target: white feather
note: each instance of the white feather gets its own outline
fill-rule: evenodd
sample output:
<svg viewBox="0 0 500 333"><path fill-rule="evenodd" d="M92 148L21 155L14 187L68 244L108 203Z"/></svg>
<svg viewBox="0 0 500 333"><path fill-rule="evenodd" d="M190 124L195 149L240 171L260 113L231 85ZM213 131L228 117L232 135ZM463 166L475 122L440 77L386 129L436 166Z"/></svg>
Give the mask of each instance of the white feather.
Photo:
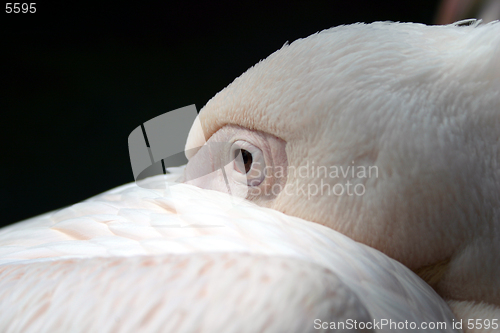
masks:
<svg viewBox="0 0 500 333"><path fill-rule="evenodd" d="M138 332L300 332L319 331L314 328L314 319L331 322L391 320L395 322L446 322L445 332L452 332L453 316L444 301L424 282L404 266L375 250L326 227L246 202L233 207L228 195L183 184L169 185L169 191L150 190L127 184L72 206L18 223L0 230L0 332ZM163 182L165 176L157 176L144 181ZM175 173L166 180L175 180ZM390 331L385 327L376 332Z"/></svg>

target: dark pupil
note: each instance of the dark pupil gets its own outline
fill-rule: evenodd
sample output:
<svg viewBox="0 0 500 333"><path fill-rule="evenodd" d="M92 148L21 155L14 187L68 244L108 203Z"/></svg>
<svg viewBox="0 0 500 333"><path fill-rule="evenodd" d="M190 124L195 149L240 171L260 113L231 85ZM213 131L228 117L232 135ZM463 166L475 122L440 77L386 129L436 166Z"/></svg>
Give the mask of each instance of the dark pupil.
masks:
<svg viewBox="0 0 500 333"><path fill-rule="evenodd" d="M240 149L240 151L242 155L245 168L245 173L247 173L250 171L253 161L252 154L246 150L244 149ZM236 156L238 153L238 151L236 151Z"/></svg>

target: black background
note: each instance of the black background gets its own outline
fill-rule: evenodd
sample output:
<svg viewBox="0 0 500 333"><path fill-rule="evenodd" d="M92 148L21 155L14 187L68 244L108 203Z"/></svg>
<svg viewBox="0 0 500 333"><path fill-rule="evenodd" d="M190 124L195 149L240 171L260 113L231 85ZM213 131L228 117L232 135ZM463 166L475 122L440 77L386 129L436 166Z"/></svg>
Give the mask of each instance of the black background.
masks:
<svg viewBox="0 0 500 333"><path fill-rule="evenodd" d="M247 69L286 43L336 25L385 20L418 22L432 25L439 4L437 0L401 1L354 0L349 1L299 2L185 2L181 5L165 3L126 5L122 4L78 5L36 3L36 14L6 14L2 3L0 42L1 57L0 72L1 151L0 170L0 226L8 224L80 201L111 188L133 180L128 153L127 139L130 132L141 123L165 112L194 103L199 110L209 99Z"/></svg>

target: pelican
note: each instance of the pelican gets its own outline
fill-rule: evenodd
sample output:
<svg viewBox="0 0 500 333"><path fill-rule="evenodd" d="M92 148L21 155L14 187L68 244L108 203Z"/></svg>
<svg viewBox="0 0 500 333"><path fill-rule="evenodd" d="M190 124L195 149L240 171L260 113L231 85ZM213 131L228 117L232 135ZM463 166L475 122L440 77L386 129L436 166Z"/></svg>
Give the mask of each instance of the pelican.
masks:
<svg viewBox="0 0 500 333"><path fill-rule="evenodd" d="M378 23L335 27L286 45L247 71L207 103L192 126L186 145L187 167L171 168L172 175L157 176L122 186L66 208L26 220L0 230L0 330L7 332L195 332L286 332L347 331L493 332L498 329L498 252L499 246L497 160L500 99L500 24L431 27L418 24ZM163 190L154 185L160 182L172 185ZM475 320L473 329L467 326L469 317ZM180 175L183 183L173 185Z"/></svg>
<svg viewBox="0 0 500 333"><path fill-rule="evenodd" d="M256 204L324 225L382 252L416 272L447 300L459 318L485 320L500 318L500 191L500 24L468 20L445 26L426 26L421 24L380 22L336 27L286 45L250 69L210 100L200 113L190 132L186 146L189 161L184 181L204 188L225 191L224 179L235 188L247 187L246 198ZM216 142L228 142L227 148L214 149ZM232 163L223 162L239 154L241 161ZM213 167L227 164L223 169Z"/></svg>

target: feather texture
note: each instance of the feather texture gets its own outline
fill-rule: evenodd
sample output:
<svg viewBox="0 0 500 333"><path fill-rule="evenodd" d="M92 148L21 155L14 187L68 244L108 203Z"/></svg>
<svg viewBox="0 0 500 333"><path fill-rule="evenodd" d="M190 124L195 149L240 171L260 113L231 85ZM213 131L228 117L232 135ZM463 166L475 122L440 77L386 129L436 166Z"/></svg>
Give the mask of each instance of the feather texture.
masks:
<svg viewBox="0 0 500 333"><path fill-rule="evenodd" d="M176 184L167 191L146 189L133 184L127 184L66 208L24 221L0 230L0 331L5 332L138 332L304 332L315 331L314 320L325 322L344 322L348 319L372 323L385 319L397 322L446 322L447 328L442 332L452 332L453 316L444 301L426 284L407 268L378 251L355 241L329 228L247 202L234 206L226 194L202 189L183 184ZM166 177L157 175L143 182L163 182ZM172 182L183 169L174 169L175 173L165 179ZM372 331L389 332L386 326Z"/></svg>

